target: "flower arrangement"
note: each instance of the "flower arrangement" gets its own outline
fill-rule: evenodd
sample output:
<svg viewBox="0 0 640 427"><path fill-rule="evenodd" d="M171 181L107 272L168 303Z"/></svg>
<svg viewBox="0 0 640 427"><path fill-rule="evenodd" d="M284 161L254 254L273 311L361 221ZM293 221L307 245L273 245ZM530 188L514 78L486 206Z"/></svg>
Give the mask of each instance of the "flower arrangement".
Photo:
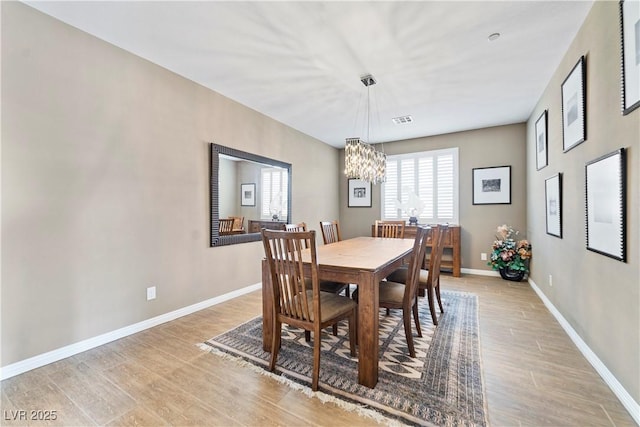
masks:
<svg viewBox="0 0 640 427"><path fill-rule="evenodd" d="M492 246L492 252L488 263L494 270L498 270L507 268L516 271L521 271L525 273L529 272L529 260L532 255L531 246L527 239L516 240L516 236L520 233L504 223L504 225L497 227L497 231L496 239Z"/></svg>

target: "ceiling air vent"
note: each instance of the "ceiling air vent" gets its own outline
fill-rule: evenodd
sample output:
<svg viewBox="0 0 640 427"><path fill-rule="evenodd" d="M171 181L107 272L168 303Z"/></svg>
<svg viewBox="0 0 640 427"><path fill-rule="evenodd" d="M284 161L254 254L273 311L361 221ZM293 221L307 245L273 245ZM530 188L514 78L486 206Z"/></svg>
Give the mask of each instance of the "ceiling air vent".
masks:
<svg viewBox="0 0 640 427"><path fill-rule="evenodd" d="M397 125L404 124L412 123L413 121L412 117L409 115L405 115L407 116L403 116L392 118L393 123Z"/></svg>

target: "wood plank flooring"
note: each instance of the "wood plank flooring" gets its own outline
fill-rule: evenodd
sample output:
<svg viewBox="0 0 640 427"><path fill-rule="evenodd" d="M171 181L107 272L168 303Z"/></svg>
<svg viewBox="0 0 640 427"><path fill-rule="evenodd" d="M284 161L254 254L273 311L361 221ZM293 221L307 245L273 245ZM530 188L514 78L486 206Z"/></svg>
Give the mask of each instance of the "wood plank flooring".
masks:
<svg viewBox="0 0 640 427"><path fill-rule="evenodd" d="M332 404L326 404L231 362L204 352L194 345L261 314L261 295L258 291L9 379L1 382L2 425L122 426L127 425L150 426L174 425L219 426L362 426L376 424L372 420L345 411ZM604 382L577 349L527 283L506 282L498 278L468 275L458 278L441 276L442 288L478 294L481 346L490 426L632 426L636 424ZM55 420L31 420L31 415L47 415L46 411L55 411Z"/></svg>

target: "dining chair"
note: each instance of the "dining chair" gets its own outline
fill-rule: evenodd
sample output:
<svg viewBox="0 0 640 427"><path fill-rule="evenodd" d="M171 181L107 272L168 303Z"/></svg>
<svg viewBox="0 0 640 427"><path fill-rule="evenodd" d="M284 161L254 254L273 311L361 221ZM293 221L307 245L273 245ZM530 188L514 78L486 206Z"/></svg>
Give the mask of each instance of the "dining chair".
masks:
<svg viewBox="0 0 640 427"><path fill-rule="evenodd" d="M428 229L418 226L416 232L416 236L414 242L413 249L407 270L407 277L405 282L398 282L387 280L379 282L379 307L388 309L402 309L405 334L410 356L414 358L416 357L411 325L411 320L412 314L415 323L417 335L421 338L422 334L419 319L417 291L420 271L425 255ZM358 289L354 293L354 299L357 299Z"/></svg>
<svg viewBox="0 0 640 427"><path fill-rule="evenodd" d="M374 237L399 238L404 238L405 221L401 220L376 220L374 228Z"/></svg>
<svg viewBox="0 0 640 427"><path fill-rule="evenodd" d="M332 221L321 221L320 225L323 238L324 244L328 244L337 242L342 240L340 232L339 222L336 220Z"/></svg>
<svg viewBox="0 0 640 427"><path fill-rule="evenodd" d="M229 216L230 219L233 219L233 223L232 228L233 231L243 231L244 229L244 216Z"/></svg>
<svg viewBox="0 0 640 427"><path fill-rule="evenodd" d="M227 233L231 233L233 229L233 224L234 220L229 218L230 219L219 219L219 232L220 234Z"/></svg>
<svg viewBox="0 0 640 427"><path fill-rule="evenodd" d="M436 226L431 227L431 249L428 264L428 269L421 269L419 275L419 288L425 290L427 296L432 318L433 324L437 326L438 322L437 315L435 310L434 295L438 303L441 313L444 313L443 305L441 300L440 291L440 267L446 238L449 228L447 224L441 224ZM387 277L387 280L395 282L405 283L408 276L408 268L404 266L396 270Z"/></svg>
<svg viewBox="0 0 640 427"><path fill-rule="evenodd" d="M339 294L343 291L345 291L345 295L349 298L349 285L345 283L324 280L320 280L319 283L321 291L330 293ZM308 231L307 228L306 223L302 222L303 223L291 224L285 224L285 231L305 232ZM337 322L333 326L333 335L337 337L338 327ZM311 281L309 278L307 281L307 288L310 289L311 287ZM305 248L309 248L311 243L307 241L305 244ZM307 335L307 342L309 339L309 335Z"/></svg>
<svg viewBox="0 0 640 427"><path fill-rule="evenodd" d="M330 293L320 291L318 276L318 267L315 231L300 232L271 230L263 229L261 234L272 285L271 292L273 323L270 364L269 371L274 372L281 343L281 331L283 323L312 332L314 337L313 356L312 391L318 390L322 329L344 319L348 319L350 352L351 356L355 356L357 309L357 304L349 298ZM312 290L306 288L302 255L308 243L309 245Z"/></svg>

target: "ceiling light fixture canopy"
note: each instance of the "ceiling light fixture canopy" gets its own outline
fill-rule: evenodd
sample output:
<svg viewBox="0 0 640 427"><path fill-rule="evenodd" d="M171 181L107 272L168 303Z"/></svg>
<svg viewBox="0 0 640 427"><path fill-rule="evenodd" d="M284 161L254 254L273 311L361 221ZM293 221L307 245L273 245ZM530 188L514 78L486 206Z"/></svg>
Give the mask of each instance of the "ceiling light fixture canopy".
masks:
<svg viewBox="0 0 640 427"><path fill-rule="evenodd" d="M358 137L346 138L345 155L345 175L351 179L358 179L376 184L386 181L386 156L383 151L378 151L371 145L363 141ZM372 75L366 75L361 77L361 81L367 88L367 138L369 141L370 123L370 86L376 84L376 81Z"/></svg>

